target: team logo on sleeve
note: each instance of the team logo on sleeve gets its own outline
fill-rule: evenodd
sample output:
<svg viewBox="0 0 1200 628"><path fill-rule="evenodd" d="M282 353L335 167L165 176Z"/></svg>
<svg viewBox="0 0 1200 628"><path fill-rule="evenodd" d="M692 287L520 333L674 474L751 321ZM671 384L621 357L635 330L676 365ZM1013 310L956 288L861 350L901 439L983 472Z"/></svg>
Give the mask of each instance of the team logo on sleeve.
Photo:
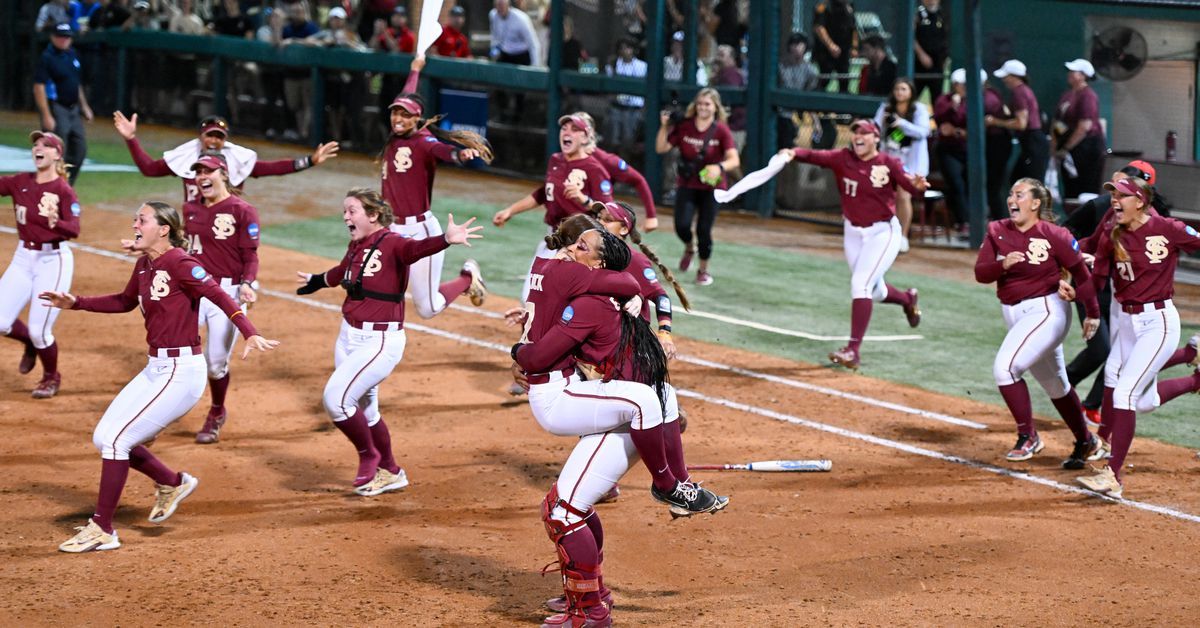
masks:
<svg viewBox="0 0 1200 628"><path fill-rule="evenodd" d="M78 202L74 202L71 206L71 214L77 217L81 215L81 206Z"/></svg>
<svg viewBox="0 0 1200 628"><path fill-rule="evenodd" d="M664 295L660 295L656 303L656 308L659 313L666 314L670 314L672 311L672 307L670 298Z"/></svg>
<svg viewBox="0 0 1200 628"><path fill-rule="evenodd" d="M215 239L224 240L235 234L236 230L236 224L233 214L221 213L214 217L212 229Z"/></svg>
<svg viewBox="0 0 1200 628"><path fill-rule="evenodd" d="M208 276L207 273L201 266L197 265L191 269L191 275L197 280L202 281Z"/></svg>
<svg viewBox="0 0 1200 628"><path fill-rule="evenodd" d="M611 194L612 186L610 180L601 180L600 187L601 191L605 194Z"/></svg>
<svg viewBox="0 0 1200 628"><path fill-rule="evenodd" d="M574 315L574 311L572 306L568 306L562 311L561 319L563 323L569 323L573 319Z"/></svg>
<svg viewBox="0 0 1200 628"><path fill-rule="evenodd" d="M628 169L628 165L626 161L622 159L618 161L618 169L622 171L626 171Z"/></svg>
<svg viewBox="0 0 1200 628"><path fill-rule="evenodd" d="M650 282L653 283L657 282L657 276L655 272L652 268L645 268L643 272L644 277Z"/></svg>
<svg viewBox="0 0 1200 628"><path fill-rule="evenodd" d="M1155 235L1146 238L1146 255L1152 265L1161 263L1169 256L1168 241L1167 237L1160 235Z"/></svg>
<svg viewBox="0 0 1200 628"><path fill-rule="evenodd" d="M1193 237L1200 237L1200 232L1197 232L1197 230L1190 226L1185 226L1185 230L1187 234Z"/></svg>
<svg viewBox="0 0 1200 628"><path fill-rule="evenodd" d="M156 301L160 300L165 297L170 293L170 274L164 270L156 270L149 290L151 300ZM198 269L203 274L203 270L198 267L193 270L193 276Z"/></svg>
<svg viewBox="0 0 1200 628"><path fill-rule="evenodd" d="M1026 254L1026 261L1033 265L1038 265L1048 260L1049 256L1050 244L1048 240L1041 238L1031 238L1029 242Z"/></svg>
<svg viewBox="0 0 1200 628"><path fill-rule="evenodd" d="M1077 252L1081 249L1077 240L1073 238L1071 242L1071 244L1073 251Z"/></svg>
<svg viewBox="0 0 1200 628"><path fill-rule="evenodd" d="M250 223L247 228L247 233L250 238L254 239L258 238L259 234L259 225L256 223Z"/></svg>
<svg viewBox="0 0 1200 628"><path fill-rule="evenodd" d="M890 180L890 174L888 166L878 164L872 166L870 174L870 181L875 188L881 188L889 184Z"/></svg>

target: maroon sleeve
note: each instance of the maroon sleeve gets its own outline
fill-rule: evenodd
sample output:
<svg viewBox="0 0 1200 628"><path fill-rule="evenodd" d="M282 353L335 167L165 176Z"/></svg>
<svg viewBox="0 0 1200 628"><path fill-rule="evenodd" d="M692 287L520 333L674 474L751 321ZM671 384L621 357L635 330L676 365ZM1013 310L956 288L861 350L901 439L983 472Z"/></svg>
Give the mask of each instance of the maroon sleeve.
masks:
<svg viewBox="0 0 1200 628"><path fill-rule="evenodd" d="M138 264L135 268L122 292L103 296L87 297L76 297L76 301L71 309L105 313L122 313L131 311L138 305L137 284Z"/></svg>
<svg viewBox="0 0 1200 628"><path fill-rule="evenodd" d="M415 92L419 81L420 75L420 71L411 71L408 75L401 93L402 94ZM415 43L413 45L415 48Z"/></svg>
<svg viewBox="0 0 1200 628"><path fill-rule="evenodd" d="M148 155L140 145L139 140L135 137L125 141L134 162L143 176L152 177L158 177L174 175L164 159L155 160Z"/></svg>
<svg viewBox="0 0 1200 628"><path fill-rule="evenodd" d="M516 354L517 363L526 373L542 373L567 356L579 343L560 325L555 325L544 334L538 341L521 345Z"/></svg>
<svg viewBox="0 0 1200 628"><path fill-rule="evenodd" d="M617 156L602 150L595 150L594 155L608 171L614 180L634 187L639 198L645 207L646 217L651 218L656 217L656 209L653 198L653 193L643 175L635 168Z"/></svg>
<svg viewBox="0 0 1200 628"><path fill-rule="evenodd" d="M259 334L255 328L239 307L206 272L194 273L192 268L201 268L197 261L189 257L185 257L171 268L172 278L179 282L181 289L190 296L195 297L200 296L208 299L226 314L244 337L248 338ZM204 279L196 279L195 274L200 275Z"/></svg>
<svg viewBox="0 0 1200 628"><path fill-rule="evenodd" d="M12 196L16 185L15 180L18 177L15 175L6 176L0 177L0 196Z"/></svg>
<svg viewBox="0 0 1200 628"><path fill-rule="evenodd" d="M449 144L439 141L428 142L429 146L429 152L437 159L443 162L448 162L457 163L456 155L459 148Z"/></svg>
<svg viewBox="0 0 1200 628"><path fill-rule="evenodd" d="M1190 253L1200 250L1200 233L1177 219L1168 219L1172 226L1171 230L1171 240L1173 244L1177 245L1179 249L1185 252Z"/></svg>
<svg viewBox="0 0 1200 628"><path fill-rule="evenodd" d="M250 174L251 177L274 176L288 174L299 171L295 164L300 160L294 159L283 159L285 160L267 161L257 160ZM301 161L306 158L300 158Z"/></svg>
<svg viewBox="0 0 1200 628"><path fill-rule="evenodd" d="M989 229L978 254L975 266L975 275L977 282L985 284L992 283L998 280L1004 274L1003 262L996 259L997 252Z"/></svg>
<svg viewBox="0 0 1200 628"><path fill-rule="evenodd" d="M819 166L829 168L833 168L836 163L838 155L843 151L839 150L817 150L801 148L794 148L795 160L806 163L810 163Z"/></svg>
<svg viewBox="0 0 1200 628"><path fill-rule="evenodd" d="M584 293L589 294L612 297L620 299L628 299L640 294L640 289L636 280L629 274L623 271L614 271L599 269L588 271L585 267L586 279L582 284L582 291L574 292L570 296L577 296Z"/></svg>
<svg viewBox="0 0 1200 628"><path fill-rule="evenodd" d="M718 122L718 127L715 136L716 142L720 149L719 161L723 161L725 152L731 149L736 149L736 144L732 132L729 126L722 122Z"/></svg>
<svg viewBox="0 0 1200 628"><path fill-rule="evenodd" d="M933 119L940 124L947 121L945 118L949 112L953 109L953 104L952 97L948 94L941 94L934 103L933 112Z"/></svg>
<svg viewBox="0 0 1200 628"><path fill-rule="evenodd" d="M889 156L887 161L891 176L898 186L909 192L910 194L919 198L923 198L923 191L919 190L912 182L898 159Z"/></svg>
<svg viewBox="0 0 1200 628"><path fill-rule="evenodd" d="M545 190L545 185L543 184L534 190L531 194L532 197L538 205L545 205L547 201Z"/></svg>
<svg viewBox="0 0 1200 628"><path fill-rule="evenodd" d="M247 202L243 207L243 215L239 223L242 227L239 236L239 250L242 267L242 282L250 282L256 279L259 266L257 251L260 242L259 231L259 219L256 208Z"/></svg>
<svg viewBox="0 0 1200 628"><path fill-rule="evenodd" d="M1098 98L1095 92L1090 89L1086 89L1081 94L1077 102L1077 110L1073 113L1078 121L1094 119L1099 118L1099 109Z"/></svg>
<svg viewBox="0 0 1200 628"><path fill-rule="evenodd" d="M323 275L326 286L331 287L338 286L348 267L349 267L353 251L351 248L338 265L324 272Z"/></svg>
<svg viewBox="0 0 1200 628"><path fill-rule="evenodd" d="M586 188L583 192L594 201L603 202L609 202L613 201L612 186L609 174L598 162L594 161L589 166L590 175L586 182Z"/></svg>
<svg viewBox="0 0 1200 628"><path fill-rule="evenodd" d="M668 134L667 141L673 146L679 146L683 134L681 130L682 123L673 127Z"/></svg>
<svg viewBox="0 0 1200 628"><path fill-rule="evenodd" d="M395 254L397 259L406 265L410 265L420 259L433 255L447 249L450 245L443 236L416 240L402 238L399 246L395 247Z"/></svg>
<svg viewBox="0 0 1200 628"><path fill-rule="evenodd" d="M53 229L54 232L68 239L76 238L79 234L81 229L78 198L72 189L67 185L67 191L59 194L60 199L59 208L59 217Z"/></svg>

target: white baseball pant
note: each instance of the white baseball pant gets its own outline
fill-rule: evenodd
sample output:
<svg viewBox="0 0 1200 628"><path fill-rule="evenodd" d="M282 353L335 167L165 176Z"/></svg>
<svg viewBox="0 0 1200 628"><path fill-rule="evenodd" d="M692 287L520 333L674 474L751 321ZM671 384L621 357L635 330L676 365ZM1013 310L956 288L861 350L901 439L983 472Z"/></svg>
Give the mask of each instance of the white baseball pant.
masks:
<svg viewBox="0 0 1200 628"><path fill-rule="evenodd" d="M899 252L901 238L899 220L893 216L890 220L877 222L868 227L857 227L844 220L844 253L851 271L851 299L870 298L877 302L881 301L888 295L884 275L894 262Z"/></svg>
<svg viewBox="0 0 1200 628"><path fill-rule="evenodd" d="M432 318L445 309L447 301L439 291L445 255L444 251L420 259L409 266L408 285L417 314L424 319ZM388 229L414 240L421 240L444 235L439 220L428 210L419 222L416 217L409 217L391 225Z"/></svg>
<svg viewBox="0 0 1200 628"><path fill-rule="evenodd" d="M204 346L204 355L207 362L209 379L220 379L227 374L231 354L239 332L227 314L206 298L202 298L199 305L199 324L207 328ZM235 303L239 302L239 285L232 284L232 280L226 278L220 280L222 288ZM248 306L242 303L241 308L244 314L248 311Z"/></svg>
<svg viewBox="0 0 1200 628"><path fill-rule="evenodd" d="M531 259L530 266L525 276L520 299L520 303L526 303L531 289L531 278L533 266L537 259L552 259L556 254L558 249L550 249L543 238L538 243L533 259ZM549 226L547 229L547 235L551 235L555 230Z"/></svg>
<svg viewBox="0 0 1200 628"><path fill-rule="evenodd" d="M993 367L993 375L998 386L1005 386L1019 382L1027 371L1033 376L1052 399L1059 399L1071 391L1066 372L1062 344L1069 330L1071 317L1071 305L1054 294L1027 299L1016 304L1002 306L1003 317L1009 330L996 356Z"/></svg>
<svg viewBox="0 0 1200 628"><path fill-rule="evenodd" d="M1161 403L1157 390L1157 375L1175 350L1180 338L1180 322L1179 315L1171 300L1167 300L1162 308L1154 309L1152 305L1148 306L1149 310L1132 314L1123 311L1119 303L1113 302L1113 309L1119 312L1117 319L1117 335L1105 366L1105 385L1114 389L1113 404L1115 408L1145 413L1155 410Z"/></svg>
<svg viewBox="0 0 1200 628"><path fill-rule="evenodd" d="M335 347L335 370L328 381L323 394L324 405L332 420L336 422L348 419L358 407L362 408L369 425L374 426L380 419L378 404L378 385L387 378L402 359L406 343L406 335L399 322L366 324L384 329L365 330L354 327L343 319L341 328Z"/></svg>
<svg viewBox="0 0 1200 628"><path fill-rule="evenodd" d="M607 432L627 424L633 429L648 429L664 423L663 412L657 393L649 386L639 383L613 380L608 382L597 380L583 381L575 374L565 378L555 373L547 383L531 385L529 392L529 403L535 418L546 431L559 436L579 436Z"/></svg>
<svg viewBox="0 0 1200 628"><path fill-rule="evenodd" d="M191 355L191 348L178 349L180 356L175 358L151 356L146 367L126 385L110 404L94 430L93 443L105 460L128 460L131 449L154 438L163 430L190 410L202 396L206 382L206 365L202 354ZM159 349L159 355L167 356L166 349Z"/></svg>
<svg viewBox="0 0 1200 628"><path fill-rule="evenodd" d="M593 505L612 488L638 459L638 454L628 431L628 425L616 430L603 433L586 435L580 438L560 473L557 483L558 496L580 512L588 513ZM551 518L569 525L581 521L580 517L559 504L551 512Z"/></svg>
<svg viewBox="0 0 1200 628"><path fill-rule="evenodd" d="M41 350L54 344L53 326L61 311L38 299L37 295L45 291L69 292L73 277L73 255L70 244L62 242L59 249L29 250L20 242L14 254L13 260L0 279L0 335L7 335L26 304L30 304L28 324L29 333L33 346Z"/></svg>

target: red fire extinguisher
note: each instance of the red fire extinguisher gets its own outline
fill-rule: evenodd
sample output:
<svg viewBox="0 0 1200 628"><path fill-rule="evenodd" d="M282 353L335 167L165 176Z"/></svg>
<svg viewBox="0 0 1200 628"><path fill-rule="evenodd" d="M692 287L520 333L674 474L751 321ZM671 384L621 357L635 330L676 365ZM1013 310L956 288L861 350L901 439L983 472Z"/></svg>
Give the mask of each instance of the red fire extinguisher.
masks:
<svg viewBox="0 0 1200 628"><path fill-rule="evenodd" d="M1177 133L1173 130L1168 130L1165 141L1165 159L1168 161L1175 161L1177 152Z"/></svg>

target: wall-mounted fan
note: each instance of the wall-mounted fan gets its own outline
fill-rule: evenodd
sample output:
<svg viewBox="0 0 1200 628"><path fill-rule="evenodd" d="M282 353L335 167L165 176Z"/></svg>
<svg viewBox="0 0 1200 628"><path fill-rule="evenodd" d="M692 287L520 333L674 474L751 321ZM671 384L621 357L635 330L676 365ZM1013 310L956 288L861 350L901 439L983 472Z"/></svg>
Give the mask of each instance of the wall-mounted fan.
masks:
<svg viewBox="0 0 1200 628"><path fill-rule="evenodd" d="M1146 62L1148 50L1146 40L1140 32L1125 26L1113 26L1093 36L1090 59L1098 74L1110 80L1119 81L1130 79L1140 71Z"/></svg>

